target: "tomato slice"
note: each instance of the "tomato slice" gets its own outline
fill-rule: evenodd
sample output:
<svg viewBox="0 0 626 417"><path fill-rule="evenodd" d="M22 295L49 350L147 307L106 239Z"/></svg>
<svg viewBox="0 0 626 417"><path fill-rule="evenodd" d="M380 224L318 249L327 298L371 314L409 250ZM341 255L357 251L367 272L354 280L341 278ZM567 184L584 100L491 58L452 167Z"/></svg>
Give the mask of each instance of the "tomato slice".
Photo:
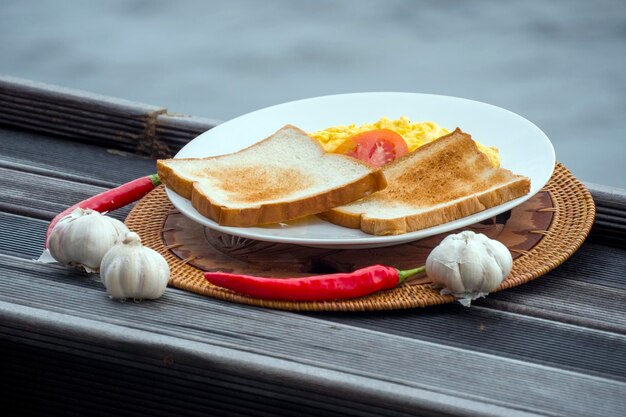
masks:
<svg viewBox="0 0 626 417"><path fill-rule="evenodd" d="M395 132L387 129L377 129L360 133L348 139L335 150L335 153L341 153L358 159L373 167L380 167L391 161L408 153L408 147L402 136Z"/></svg>

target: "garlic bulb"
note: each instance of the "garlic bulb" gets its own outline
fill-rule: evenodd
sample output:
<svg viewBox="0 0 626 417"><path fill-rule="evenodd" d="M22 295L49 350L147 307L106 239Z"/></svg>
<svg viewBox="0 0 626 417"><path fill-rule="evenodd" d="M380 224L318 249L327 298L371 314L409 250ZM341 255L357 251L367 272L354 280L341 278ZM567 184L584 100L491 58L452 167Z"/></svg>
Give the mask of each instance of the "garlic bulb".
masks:
<svg viewBox="0 0 626 417"><path fill-rule="evenodd" d="M483 296L496 289L512 270L512 257L507 247L501 243L482 234L477 234L471 231L465 231L458 234L448 235L429 255L426 262L426 271L429 278L434 282L435 286L442 288L442 294L453 294L461 304L469 306L472 300Z"/></svg>
<svg viewBox="0 0 626 417"><path fill-rule="evenodd" d="M136 299L155 299L160 297L165 291L169 278L170 272L168 264L159 253L149 248L142 246L139 236L133 232L129 232L122 241L110 249L103 258L100 268L100 275L103 283L111 297L117 299L131 298Z"/></svg>
<svg viewBox="0 0 626 417"><path fill-rule="evenodd" d="M56 224L49 237L48 248L51 256L59 263L82 267L88 272L96 272L99 268L102 259L106 252L124 237L128 230L124 223L116 219L109 217L90 209L77 208L70 214L64 217Z"/></svg>

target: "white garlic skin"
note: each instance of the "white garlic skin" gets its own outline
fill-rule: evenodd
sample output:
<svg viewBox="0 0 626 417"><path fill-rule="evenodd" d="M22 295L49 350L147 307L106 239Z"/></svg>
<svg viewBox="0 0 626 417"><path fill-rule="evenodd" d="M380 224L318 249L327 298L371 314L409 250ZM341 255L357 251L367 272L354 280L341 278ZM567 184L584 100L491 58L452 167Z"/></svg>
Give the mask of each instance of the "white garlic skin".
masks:
<svg viewBox="0 0 626 417"><path fill-rule="evenodd" d="M428 276L437 286L442 287L455 296L474 299L481 295L494 291L511 272L513 262L511 254L505 245L482 234L477 234L471 231L465 231L458 234L450 235L445 238L429 255L426 262L426 271Z"/></svg>
<svg viewBox="0 0 626 417"><path fill-rule="evenodd" d="M149 248L142 246L139 236L133 232L128 232L122 241L109 250L104 257L100 266L100 276L105 287L110 296L115 299L156 299L162 296L166 289L170 274L169 266L163 256Z"/></svg>
<svg viewBox="0 0 626 417"><path fill-rule="evenodd" d="M99 269L102 259L109 249L122 240L129 230L124 223L116 219L103 215L95 210L77 208L70 214L62 218L54 227L49 237L48 248L52 257L61 264L83 267L88 272L95 272Z"/></svg>

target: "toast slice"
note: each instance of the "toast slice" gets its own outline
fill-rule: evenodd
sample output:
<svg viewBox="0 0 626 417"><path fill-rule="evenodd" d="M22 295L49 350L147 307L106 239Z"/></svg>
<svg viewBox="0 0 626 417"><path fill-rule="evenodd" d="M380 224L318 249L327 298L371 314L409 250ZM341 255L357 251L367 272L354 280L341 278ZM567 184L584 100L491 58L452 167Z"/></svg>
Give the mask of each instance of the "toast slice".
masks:
<svg viewBox="0 0 626 417"><path fill-rule="evenodd" d="M329 210L334 207L346 204L382 189L387 185L381 170L374 170L365 164L350 157L325 152L320 144L297 127L286 125L271 136L249 147L235 153L213 157L190 159L169 159L157 161L157 171L163 183L169 188L183 197L191 200L192 205L200 214L226 226L251 226L281 222Z"/></svg>
<svg viewBox="0 0 626 417"><path fill-rule="evenodd" d="M486 155L479 151L471 136L458 129L390 163L382 168L388 183L388 187L358 201L331 210L319 216L337 225L360 229L367 233L377 235L396 235L431 227L467 216L527 194L530 189L530 180L505 169L493 167Z"/></svg>

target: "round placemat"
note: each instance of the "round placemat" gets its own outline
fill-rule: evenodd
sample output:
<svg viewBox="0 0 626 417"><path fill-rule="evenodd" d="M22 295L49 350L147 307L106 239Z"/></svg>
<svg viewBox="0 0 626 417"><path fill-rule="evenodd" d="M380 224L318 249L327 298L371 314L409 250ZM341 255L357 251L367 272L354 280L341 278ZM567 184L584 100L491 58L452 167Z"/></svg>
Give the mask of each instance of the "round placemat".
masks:
<svg viewBox="0 0 626 417"><path fill-rule="evenodd" d="M397 246L371 249L333 250L256 241L219 233L191 221L177 211L169 201L161 185L137 203L126 219L127 226L140 235L143 244L161 253L170 265L171 273L169 285L195 293L233 302L271 308L300 311L371 311L423 307L453 302L454 296L440 294L438 290L432 288L426 276L413 278L397 288L354 299L317 302L293 302L257 299L239 294L210 284L203 276L204 271L224 271L274 277L303 276L319 273L346 271L375 263L390 265L402 269L423 265L428 254L445 236L460 230ZM505 244L513 254L514 260L512 272L496 291L507 289L540 277L564 262L579 248L590 231L595 215L594 202L588 190L562 164L557 163L552 177L543 190L521 205L506 213L463 229L467 229L482 233Z"/></svg>

